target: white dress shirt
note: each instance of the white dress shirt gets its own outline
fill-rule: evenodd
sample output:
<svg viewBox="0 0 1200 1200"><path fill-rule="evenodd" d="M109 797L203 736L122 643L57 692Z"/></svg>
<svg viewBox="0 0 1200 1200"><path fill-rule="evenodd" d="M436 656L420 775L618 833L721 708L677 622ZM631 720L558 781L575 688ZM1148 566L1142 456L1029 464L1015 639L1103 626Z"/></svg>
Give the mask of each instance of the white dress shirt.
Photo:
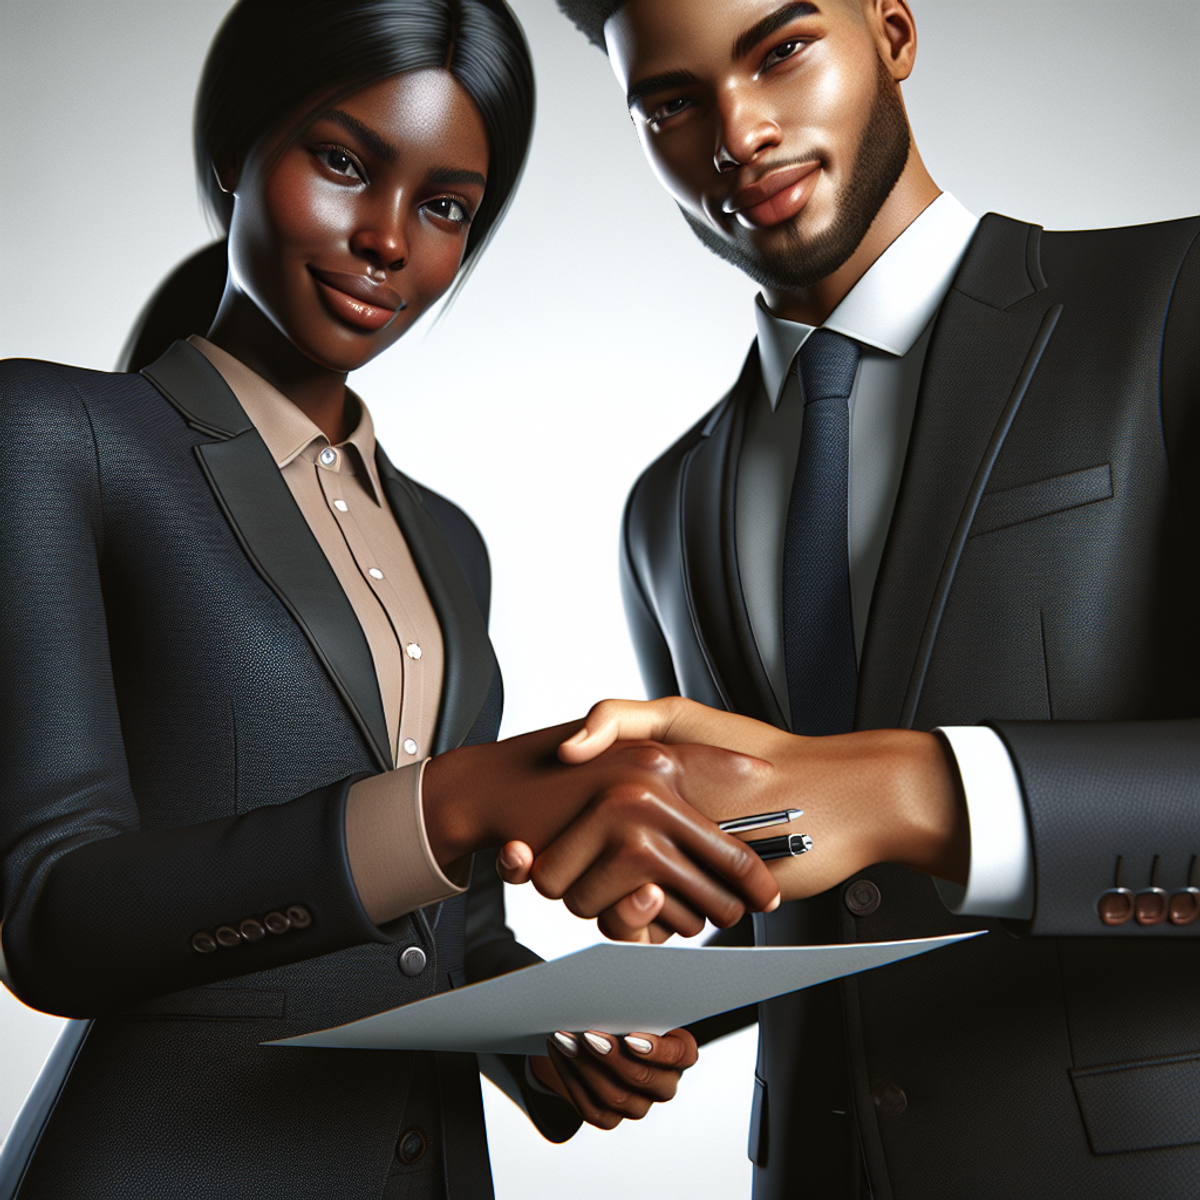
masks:
<svg viewBox="0 0 1200 1200"><path fill-rule="evenodd" d="M934 319L979 221L951 196L943 193L902 232L830 315L823 327L846 335L861 344L862 354L849 400L850 436L848 542L852 613L857 653L861 656L871 598L900 483L927 344ZM771 686L784 713L789 713L782 627L782 558L787 512L803 421L803 405L794 365L796 355L815 327L773 316L759 295L755 306L764 389L750 404L739 462L734 525L741 579L755 582L744 590L749 619ZM1010 756L995 732L981 726L942 729L958 764L966 796L971 838L971 862L966 888L936 880L942 899L955 913L1024 919L1032 915L1033 865L1031 842L1019 784Z"/></svg>

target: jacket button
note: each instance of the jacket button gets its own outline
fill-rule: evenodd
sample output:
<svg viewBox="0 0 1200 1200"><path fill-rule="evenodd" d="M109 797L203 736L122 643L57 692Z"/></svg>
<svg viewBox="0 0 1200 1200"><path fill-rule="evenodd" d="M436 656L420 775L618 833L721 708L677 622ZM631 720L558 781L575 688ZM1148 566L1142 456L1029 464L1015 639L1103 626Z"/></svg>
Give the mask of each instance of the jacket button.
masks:
<svg viewBox="0 0 1200 1200"><path fill-rule="evenodd" d="M1133 916L1134 904L1134 895L1128 888L1113 888L1103 893L1096 904L1101 921L1108 926L1119 926L1127 922Z"/></svg>
<svg viewBox="0 0 1200 1200"><path fill-rule="evenodd" d="M412 1165L422 1158L428 1146L428 1139L421 1129L412 1127L402 1133L397 1143L397 1156L404 1165Z"/></svg>
<svg viewBox="0 0 1200 1200"><path fill-rule="evenodd" d="M1200 888L1190 887L1174 892L1170 898L1169 909L1169 918L1172 923L1178 925L1187 925L1195 921L1200 914Z"/></svg>
<svg viewBox="0 0 1200 1200"><path fill-rule="evenodd" d="M215 939L208 931L200 931L193 935L190 941L192 948L197 952L203 954L208 954L216 951L218 947Z"/></svg>
<svg viewBox="0 0 1200 1200"><path fill-rule="evenodd" d="M237 930L228 925L223 925L217 928L215 935L217 943L222 947L229 948L236 946L240 943L241 938Z"/></svg>
<svg viewBox="0 0 1200 1200"><path fill-rule="evenodd" d="M238 931L243 939L248 942L256 942L266 937L266 930L262 922L254 918L245 918L238 926Z"/></svg>
<svg viewBox="0 0 1200 1200"><path fill-rule="evenodd" d="M425 969L427 958L425 953L420 947L412 946L405 949L399 956L399 969L407 977L416 977Z"/></svg>
<svg viewBox="0 0 1200 1200"><path fill-rule="evenodd" d="M1135 919L1139 925L1150 926L1160 923L1166 919L1168 912L1168 897L1166 891L1156 886L1142 890L1137 894L1134 904Z"/></svg>
<svg viewBox="0 0 1200 1200"><path fill-rule="evenodd" d="M872 1088L872 1095L876 1109L881 1115L895 1116L904 1112L907 1106L907 1097L902 1088L890 1081L883 1080L875 1083Z"/></svg>
<svg viewBox="0 0 1200 1200"><path fill-rule="evenodd" d="M286 915L292 928L299 929L304 929L308 927L312 924L312 918L307 909L299 905L291 905L286 910Z"/></svg>
<svg viewBox="0 0 1200 1200"><path fill-rule="evenodd" d="M289 918L279 911L273 911L264 916L263 923L268 932L275 935L280 935L286 933L291 925Z"/></svg>
<svg viewBox="0 0 1200 1200"><path fill-rule="evenodd" d="M881 904L881 892L877 885L869 879L858 879L849 884L844 893L844 901L849 911L856 917L866 917L876 912Z"/></svg>

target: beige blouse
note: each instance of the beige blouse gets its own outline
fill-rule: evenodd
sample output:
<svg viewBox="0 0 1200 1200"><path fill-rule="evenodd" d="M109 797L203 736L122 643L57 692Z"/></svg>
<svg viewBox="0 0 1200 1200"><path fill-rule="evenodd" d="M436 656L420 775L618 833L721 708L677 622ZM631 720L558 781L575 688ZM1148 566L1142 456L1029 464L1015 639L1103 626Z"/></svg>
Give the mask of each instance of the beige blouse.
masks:
<svg viewBox="0 0 1200 1200"><path fill-rule="evenodd" d="M381 923L464 891L437 866L427 839L423 817L421 779L435 729L443 676L443 644L438 621L405 541L384 494L376 469L373 422L360 400L358 424L344 442L335 447L295 404L238 360L199 336L187 339L221 374L265 443L356 614L371 651L389 735L394 770L359 781L350 788L345 814L349 866L363 907L372 920Z"/></svg>

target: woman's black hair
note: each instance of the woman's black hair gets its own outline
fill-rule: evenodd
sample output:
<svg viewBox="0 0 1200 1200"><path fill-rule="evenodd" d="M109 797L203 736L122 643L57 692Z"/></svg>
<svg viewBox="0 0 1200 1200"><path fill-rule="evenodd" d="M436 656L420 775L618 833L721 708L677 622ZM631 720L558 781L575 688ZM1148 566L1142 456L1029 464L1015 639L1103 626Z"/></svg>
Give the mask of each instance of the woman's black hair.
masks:
<svg viewBox="0 0 1200 1200"><path fill-rule="evenodd" d="M482 203L475 214L455 291L461 286L503 216L523 170L534 121L533 67L521 28L503 0L238 0L225 18L209 50L198 88L194 119L194 151L200 191L211 217L227 233L234 199L219 188L213 165L238 173L253 147L269 134L290 124L297 131L318 113L353 92L402 72L431 68L447 70L466 91L481 115L489 146L488 180ZM218 274L224 280L221 243L189 258L162 284L137 321L121 357L121 369L138 370L163 352L174 338L208 329L197 325L205 309L210 323L221 293L207 310Z"/></svg>

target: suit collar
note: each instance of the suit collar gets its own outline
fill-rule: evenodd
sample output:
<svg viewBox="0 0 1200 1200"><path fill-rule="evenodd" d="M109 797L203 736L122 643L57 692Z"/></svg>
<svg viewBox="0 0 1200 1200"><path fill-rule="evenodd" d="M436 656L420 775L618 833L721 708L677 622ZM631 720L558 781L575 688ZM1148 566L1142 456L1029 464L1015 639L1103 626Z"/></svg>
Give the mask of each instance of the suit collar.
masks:
<svg viewBox="0 0 1200 1200"><path fill-rule="evenodd" d="M787 725L773 693L754 638L742 590L735 543L734 506L738 465L744 429L746 407L759 384L760 372L757 349L753 346L737 383L703 428L699 440L686 454L682 466L680 519L683 575L688 610L700 648L723 703L730 709L780 726Z"/></svg>
<svg viewBox="0 0 1200 1200"><path fill-rule="evenodd" d="M345 702L381 771L391 768L390 743L371 652L348 599L295 502L268 448L218 370L194 347L179 341L142 372L192 426L216 439L195 448L200 465L245 554L297 622ZM424 510L418 492L379 452L377 466L381 481L442 626L445 657L443 693L435 739L436 753L459 743L482 706L495 664L481 614L442 533ZM487 678L481 697L478 679L486 670Z"/></svg>
<svg viewBox="0 0 1200 1200"><path fill-rule="evenodd" d="M921 726L919 702L940 623L971 523L993 467L1061 313L1043 277L1039 258L1040 228L991 214L983 219L936 320L920 386L905 468L873 597L860 669L857 727Z"/></svg>

